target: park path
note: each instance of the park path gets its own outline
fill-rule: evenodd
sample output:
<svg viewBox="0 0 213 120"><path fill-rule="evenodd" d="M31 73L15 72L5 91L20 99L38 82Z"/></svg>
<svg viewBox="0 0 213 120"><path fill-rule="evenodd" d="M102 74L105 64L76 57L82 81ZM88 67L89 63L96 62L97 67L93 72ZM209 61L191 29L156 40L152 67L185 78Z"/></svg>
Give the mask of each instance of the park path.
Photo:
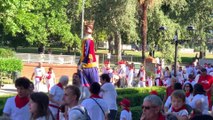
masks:
<svg viewBox="0 0 213 120"><path fill-rule="evenodd" d="M17 94L16 89L14 84L4 84L4 86L0 88L0 95L7 95L8 93L8 95L12 94L16 94L16 92Z"/></svg>

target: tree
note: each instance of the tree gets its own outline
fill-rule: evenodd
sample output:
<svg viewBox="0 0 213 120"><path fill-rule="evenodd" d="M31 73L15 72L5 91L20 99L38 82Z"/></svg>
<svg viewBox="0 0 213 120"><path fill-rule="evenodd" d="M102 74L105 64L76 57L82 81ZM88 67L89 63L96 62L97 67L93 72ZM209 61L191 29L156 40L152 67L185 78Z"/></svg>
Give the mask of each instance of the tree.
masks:
<svg viewBox="0 0 213 120"><path fill-rule="evenodd" d="M92 16L94 18L95 22L95 27L96 31L95 32L103 31L104 30L109 37L111 34L115 41L116 55L118 55L118 60L122 59L121 58L121 45L123 40L121 38L121 32L128 33L128 38L133 40L137 40L138 36L137 32L136 31L137 20L136 17L137 11L136 7L137 3L135 0L128 0L124 1L116 0L118 1L112 0L97 0L93 1L91 9L89 7L88 10L91 13L93 13Z"/></svg>

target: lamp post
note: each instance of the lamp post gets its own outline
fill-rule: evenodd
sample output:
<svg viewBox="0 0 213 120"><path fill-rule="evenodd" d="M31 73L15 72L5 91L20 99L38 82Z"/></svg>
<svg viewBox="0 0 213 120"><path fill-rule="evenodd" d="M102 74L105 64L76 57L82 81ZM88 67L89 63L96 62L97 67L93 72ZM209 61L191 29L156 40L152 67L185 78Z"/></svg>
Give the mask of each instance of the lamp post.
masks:
<svg viewBox="0 0 213 120"><path fill-rule="evenodd" d="M178 44L182 42L182 41L186 41L187 40L182 40L180 41L178 37L178 30L176 30L175 33L174 40L173 38L175 45L175 50L174 65L174 77L178 76L177 75L177 65L178 51ZM188 32L189 31L193 31L194 29L195 28L191 25L187 27ZM158 29L161 31L165 31L166 29L166 27L164 26L162 26Z"/></svg>
<svg viewBox="0 0 213 120"><path fill-rule="evenodd" d="M82 21L81 26L81 39L83 39L84 31L83 33L84 29L84 8L85 0L82 0L82 19L81 23Z"/></svg>

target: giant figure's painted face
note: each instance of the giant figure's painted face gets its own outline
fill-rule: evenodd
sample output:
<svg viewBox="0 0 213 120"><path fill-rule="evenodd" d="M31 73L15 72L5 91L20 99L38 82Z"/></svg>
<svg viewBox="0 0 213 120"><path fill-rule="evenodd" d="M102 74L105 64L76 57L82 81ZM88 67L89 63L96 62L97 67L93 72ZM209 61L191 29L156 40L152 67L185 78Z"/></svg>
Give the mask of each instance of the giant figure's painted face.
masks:
<svg viewBox="0 0 213 120"><path fill-rule="evenodd" d="M94 25L94 21L85 21L84 24L85 25L84 32L87 34L92 34Z"/></svg>

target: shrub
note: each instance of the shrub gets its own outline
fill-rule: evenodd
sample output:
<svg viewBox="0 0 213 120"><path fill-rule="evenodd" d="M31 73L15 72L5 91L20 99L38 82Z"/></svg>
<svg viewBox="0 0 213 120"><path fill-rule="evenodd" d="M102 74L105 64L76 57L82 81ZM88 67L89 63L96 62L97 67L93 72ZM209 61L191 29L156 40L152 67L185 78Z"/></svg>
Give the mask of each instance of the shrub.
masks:
<svg viewBox="0 0 213 120"><path fill-rule="evenodd" d="M115 89L117 90L118 97L117 98L117 102L119 107L118 112L116 118L119 119L120 115L121 109L119 104L122 99L125 98L129 99L131 102L131 109L130 107L132 114L133 120L135 120L140 119L140 118L142 111L141 106L143 102L143 99L147 96L148 96L151 91L154 90L158 92L158 96L163 100L165 94L166 88L164 87L147 87L145 88L119 88Z"/></svg>
<svg viewBox="0 0 213 120"><path fill-rule="evenodd" d="M8 58L16 56L15 55L15 54L11 49L5 48L0 48L0 57L3 58Z"/></svg>
<svg viewBox="0 0 213 120"><path fill-rule="evenodd" d="M21 71L23 67L22 62L21 60L14 58L0 58L0 71L3 72L10 72Z"/></svg>

